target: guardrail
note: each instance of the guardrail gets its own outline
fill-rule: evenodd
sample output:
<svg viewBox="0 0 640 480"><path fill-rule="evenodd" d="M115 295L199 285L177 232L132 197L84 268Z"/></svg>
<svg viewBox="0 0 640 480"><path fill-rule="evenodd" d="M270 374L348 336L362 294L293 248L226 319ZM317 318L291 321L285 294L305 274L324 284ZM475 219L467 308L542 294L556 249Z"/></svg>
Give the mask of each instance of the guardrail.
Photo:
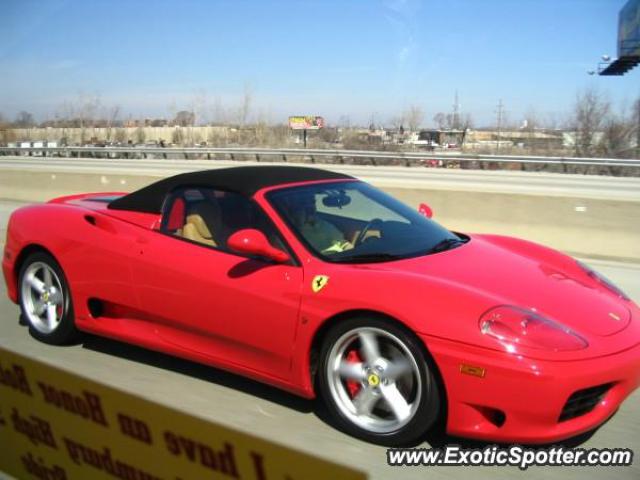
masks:
<svg viewBox="0 0 640 480"><path fill-rule="evenodd" d="M259 148L222 148L200 147L191 148L159 147L0 147L0 155L60 157L117 158L162 158L251 160L262 161L304 161L314 163L324 163L319 160L334 160L326 163L350 163L359 164L421 166L430 162L437 162L436 166L448 166L473 163L484 164L535 164L569 166L640 168L640 159L579 158L571 157L555 157L469 154L442 152L366 151L362 150L310 149L287 148L281 149ZM475 168L472 164L466 168Z"/></svg>

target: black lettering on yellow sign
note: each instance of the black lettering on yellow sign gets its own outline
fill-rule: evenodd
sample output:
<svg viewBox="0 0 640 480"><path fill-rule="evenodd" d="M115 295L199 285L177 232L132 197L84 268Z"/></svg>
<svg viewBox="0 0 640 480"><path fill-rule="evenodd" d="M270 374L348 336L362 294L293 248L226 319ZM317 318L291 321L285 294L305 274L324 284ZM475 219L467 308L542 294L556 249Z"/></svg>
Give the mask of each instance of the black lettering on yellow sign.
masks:
<svg viewBox="0 0 640 480"><path fill-rule="evenodd" d="M67 475L65 470L58 465L48 466L41 457L36 458L30 451L26 454L21 456L20 458L26 471L33 476L41 480L67 480Z"/></svg>
<svg viewBox="0 0 640 480"><path fill-rule="evenodd" d="M34 415L26 416L22 416L19 412L17 408L12 408L11 419L12 425L15 431L27 437L32 444L37 445L46 445L52 448L57 448L50 424L45 420Z"/></svg>
<svg viewBox="0 0 640 480"><path fill-rule="evenodd" d="M32 392L23 367L14 364L10 367L5 367L0 361L0 384L10 387L27 395L31 396Z"/></svg>
<svg viewBox="0 0 640 480"><path fill-rule="evenodd" d="M153 480L159 480L159 477L143 469L121 460L113 456L111 449L105 446L98 448L94 448L83 444L77 441L65 437L63 440L70 459L77 465L83 468L84 472L90 469L101 471L118 478Z"/></svg>
<svg viewBox="0 0 640 480"><path fill-rule="evenodd" d="M6 350L0 347L0 470L18 478L36 478L42 480L90 479L183 480L209 478L253 480L295 479L316 480L363 480L367 477L360 472L275 444L263 439L185 414L80 377Z"/></svg>
<svg viewBox="0 0 640 480"><path fill-rule="evenodd" d="M182 456L192 463L198 463L204 467L214 471L220 472L233 478L239 478L233 446L225 442L223 449L217 451L208 445L194 440L185 436L176 434L170 431L165 431L164 436L168 451L172 454L178 456Z"/></svg>
<svg viewBox="0 0 640 480"><path fill-rule="evenodd" d="M38 386L41 390L45 402L58 408L90 420L100 425L107 426L107 422L102 407L100 397L94 393L83 391L81 396L68 391L63 390L42 382L38 382Z"/></svg>
<svg viewBox="0 0 640 480"><path fill-rule="evenodd" d="M143 421L128 415L120 413L117 415L121 433L144 443L151 444L152 442L152 434L147 424Z"/></svg>

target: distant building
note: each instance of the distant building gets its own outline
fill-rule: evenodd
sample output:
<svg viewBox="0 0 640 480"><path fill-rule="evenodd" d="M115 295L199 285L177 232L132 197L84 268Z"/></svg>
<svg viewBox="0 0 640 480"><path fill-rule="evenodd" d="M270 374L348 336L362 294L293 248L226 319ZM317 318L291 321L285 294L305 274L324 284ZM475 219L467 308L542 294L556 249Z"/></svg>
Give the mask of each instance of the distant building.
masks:
<svg viewBox="0 0 640 480"><path fill-rule="evenodd" d="M421 146L429 148L459 148L464 144L467 131L465 130L451 129L426 129L418 132L417 136L414 136L407 142L417 146Z"/></svg>

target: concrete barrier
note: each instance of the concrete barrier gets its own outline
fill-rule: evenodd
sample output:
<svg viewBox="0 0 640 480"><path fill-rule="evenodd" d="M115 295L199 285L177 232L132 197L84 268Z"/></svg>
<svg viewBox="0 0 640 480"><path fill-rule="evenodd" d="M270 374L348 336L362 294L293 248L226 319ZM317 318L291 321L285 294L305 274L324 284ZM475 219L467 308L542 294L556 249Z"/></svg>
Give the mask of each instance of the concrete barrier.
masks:
<svg viewBox="0 0 640 480"><path fill-rule="evenodd" d="M406 185L400 181L395 184L381 181L381 188L412 206L426 201L435 211L434 219L454 231L503 234L526 238L561 250L576 256L630 261L640 263L640 200L593 198L586 196L561 196L556 192L553 197L535 194L458 190L454 187L432 189L426 183L424 188L415 188L415 182ZM37 170L25 170L18 168L1 168L0 173L0 198L23 201L45 201L53 197L76 193L100 191L132 191L174 172L149 171L139 174L104 169L107 173L75 172L70 169L44 166Z"/></svg>

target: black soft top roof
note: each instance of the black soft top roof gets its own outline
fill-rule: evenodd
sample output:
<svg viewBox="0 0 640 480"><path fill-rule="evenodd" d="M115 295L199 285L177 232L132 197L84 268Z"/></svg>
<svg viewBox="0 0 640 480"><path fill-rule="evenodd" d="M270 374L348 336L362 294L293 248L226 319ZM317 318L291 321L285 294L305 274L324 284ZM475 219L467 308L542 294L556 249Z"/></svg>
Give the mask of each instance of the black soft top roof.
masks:
<svg viewBox="0 0 640 480"><path fill-rule="evenodd" d="M354 177L321 169L295 166L245 166L190 172L176 175L159 181L110 202L108 209L127 210L151 213L160 213L166 194L179 187L208 187L237 192L249 197L262 188L297 182L325 180L353 179Z"/></svg>

